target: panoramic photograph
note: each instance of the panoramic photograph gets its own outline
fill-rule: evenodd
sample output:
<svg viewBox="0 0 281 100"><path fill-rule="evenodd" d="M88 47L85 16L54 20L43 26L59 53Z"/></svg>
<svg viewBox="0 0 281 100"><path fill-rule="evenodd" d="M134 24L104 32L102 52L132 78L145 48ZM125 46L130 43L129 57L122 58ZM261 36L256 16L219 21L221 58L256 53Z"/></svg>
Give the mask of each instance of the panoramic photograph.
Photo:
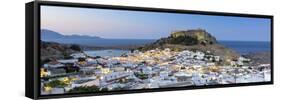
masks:
<svg viewBox="0 0 281 100"><path fill-rule="evenodd" d="M115 91L164 88L183 87L193 87L215 85L266 82L271 81L271 19L210 15L188 14L159 12L120 10L116 10L92 8L61 7L55 6L43 6L40 7L40 37L40 85L41 95L63 94L74 93L89 93L109 91Z"/></svg>

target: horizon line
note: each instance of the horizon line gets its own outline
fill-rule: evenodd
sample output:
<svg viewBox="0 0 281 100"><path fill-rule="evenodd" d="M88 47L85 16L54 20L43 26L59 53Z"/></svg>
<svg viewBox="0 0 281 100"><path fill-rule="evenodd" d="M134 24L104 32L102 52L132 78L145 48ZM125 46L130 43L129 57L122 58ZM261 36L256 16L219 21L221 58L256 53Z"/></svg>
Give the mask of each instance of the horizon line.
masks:
<svg viewBox="0 0 281 100"><path fill-rule="evenodd" d="M71 36L75 35L82 36L94 37L98 37L100 39L134 39L138 40L136 39L145 40L157 40L162 38L166 38L168 37L153 38L107 38L99 36L94 35L82 34L77 33L75 34L63 34L60 32L59 32L52 30L44 28L39 30L47 30L55 32L61 35L67 36ZM246 42L271 42L271 40L267 41L268 40L222 40L224 39L221 40L217 39L217 41L234 41L239 42L237 41ZM41 32L40 33L41 35Z"/></svg>

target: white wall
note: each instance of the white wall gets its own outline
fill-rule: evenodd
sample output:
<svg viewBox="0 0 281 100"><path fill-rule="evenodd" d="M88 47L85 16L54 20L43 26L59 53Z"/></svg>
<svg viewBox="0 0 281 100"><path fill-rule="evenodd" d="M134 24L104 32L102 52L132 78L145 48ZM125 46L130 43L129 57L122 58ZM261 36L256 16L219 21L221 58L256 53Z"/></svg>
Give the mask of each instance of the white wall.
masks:
<svg viewBox="0 0 281 100"><path fill-rule="evenodd" d="M107 96L89 97L85 97L61 99L62 100L86 100L90 99L103 100L117 100L121 99L142 100L173 100L178 99L185 100L183 99L196 100L204 99L206 100L210 99L223 100L268 100L276 98L280 98L281 88L280 89L281 64L279 60L281 56L280 53L281 49L280 42L281 44L280 24L281 16L279 0L60 0L63 1L75 1L102 4L108 4L132 6L153 7L176 9L184 9L193 10L212 11L257 14L265 14L274 15L275 27L274 34L275 42L275 67L275 85L260 86L240 87L227 88L194 90L178 91L168 92L146 93L137 94L115 95ZM31 0L1 0L0 7L0 17L0 42L0 54L0 69L1 67L0 74L0 95L1 100L30 100L24 97L24 52L25 48L24 43L25 24L24 17L25 19L24 3L25 3Z"/></svg>

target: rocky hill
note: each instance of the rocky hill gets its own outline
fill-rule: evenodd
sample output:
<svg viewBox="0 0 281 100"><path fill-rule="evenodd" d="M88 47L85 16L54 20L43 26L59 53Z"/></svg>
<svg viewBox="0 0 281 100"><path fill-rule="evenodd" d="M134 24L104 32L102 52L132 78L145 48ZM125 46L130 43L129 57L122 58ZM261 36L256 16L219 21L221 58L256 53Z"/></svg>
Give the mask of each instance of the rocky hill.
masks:
<svg viewBox="0 0 281 100"><path fill-rule="evenodd" d="M47 42L41 41L41 46L40 50L41 54L41 61L44 62L51 60L60 59L65 59L70 58L70 54L77 52L81 52L81 48L77 45L73 45L73 44L71 45L61 44L53 42Z"/></svg>
<svg viewBox="0 0 281 100"><path fill-rule="evenodd" d="M177 44L190 45L195 45L200 44L202 45L213 44L217 43L216 38L211 35L207 31L200 29L193 29L195 30L180 31L176 31L171 33L171 35L167 38L165 42L173 44Z"/></svg>
<svg viewBox="0 0 281 100"><path fill-rule="evenodd" d="M196 51L196 50L204 52L209 51L210 51L216 55L223 57L225 59L235 59L240 56L240 55L233 50L229 48L224 47L224 46L219 44L214 36L213 36L205 30L201 29L192 29L194 30L178 31L172 32L170 36L166 38L162 38L153 43L145 45L145 46L138 48L138 49L142 51L158 48L160 49L169 48L173 50L179 51L184 50L192 50Z"/></svg>
<svg viewBox="0 0 281 100"><path fill-rule="evenodd" d="M156 42L153 44L160 44L158 45L167 44L173 44L190 45L204 45L217 44L217 42L216 38L211 35L211 34L204 30L200 29L193 29L195 30L178 31L172 32L170 36L166 38L162 38L160 39Z"/></svg>

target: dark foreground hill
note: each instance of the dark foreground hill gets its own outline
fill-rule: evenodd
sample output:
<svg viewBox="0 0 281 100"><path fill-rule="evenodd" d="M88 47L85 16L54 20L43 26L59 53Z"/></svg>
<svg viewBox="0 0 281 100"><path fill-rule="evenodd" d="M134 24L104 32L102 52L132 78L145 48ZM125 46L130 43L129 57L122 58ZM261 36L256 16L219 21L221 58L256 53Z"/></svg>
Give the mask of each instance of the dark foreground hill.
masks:
<svg viewBox="0 0 281 100"><path fill-rule="evenodd" d="M221 56L224 60L231 59L237 59L240 55L233 50L229 48L227 48L217 42L216 38L206 31L202 29L192 29L194 30L178 31L172 32L170 36L166 38L162 38L153 43L145 45L145 46L138 48L139 50L144 51L153 49L158 48L160 49L169 48L173 50L179 51L184 50L201 51L204 52L210 51L215 55Z"/></svg>
<svg viewBox="0 0 281 100"><path fill-rule="evenodd" d="M51 60L61 59L65 59L70 58L70 54L77 52L81 52L81 48L77 45L69 44L70 45L56 43L54 42L47 42L41 41L41 46L40 50L41 54L41 61L44 62Z"/></svg>

